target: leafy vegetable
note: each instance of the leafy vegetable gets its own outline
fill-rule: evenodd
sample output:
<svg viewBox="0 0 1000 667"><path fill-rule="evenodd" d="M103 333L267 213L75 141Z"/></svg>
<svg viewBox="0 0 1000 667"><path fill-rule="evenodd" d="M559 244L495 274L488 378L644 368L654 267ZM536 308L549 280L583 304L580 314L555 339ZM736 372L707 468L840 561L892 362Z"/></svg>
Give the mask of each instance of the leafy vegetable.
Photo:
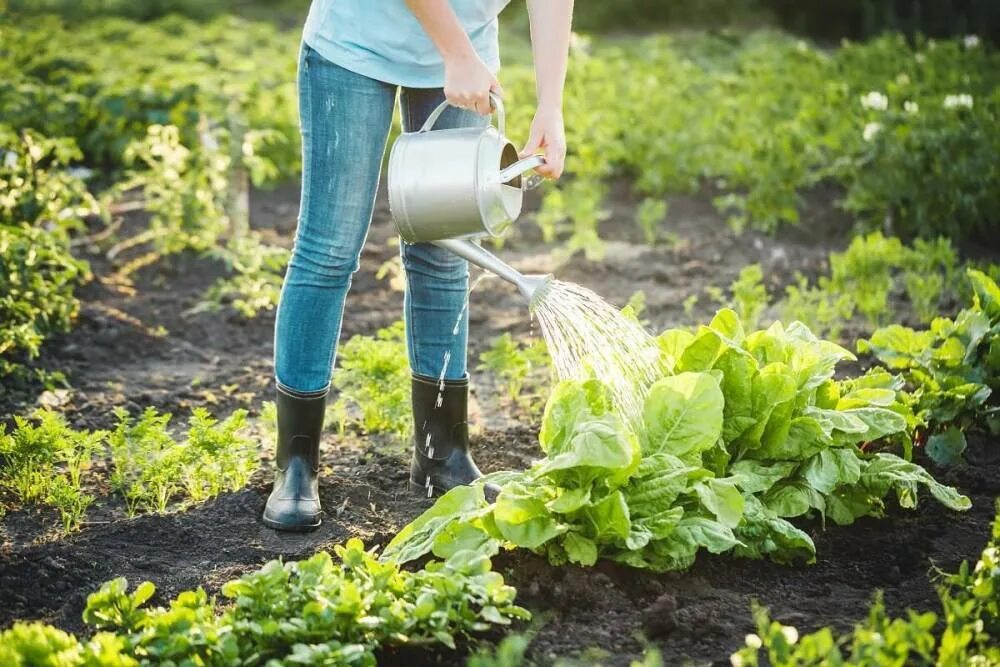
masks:
<svg viewBox="0 0 1000 667"><path fill-rule="evenodd" d="M416 572L401 570L397 564L379 562L356 538L334 548L336 559L323 550L305 561L273 562L221 587L226 604L219 606L201 589L179 593L166 608L146 606L156 587L145 581L131 593L124 578L114 579L88 597L83 621L100 630L86 645L71 635L41 623L19 624L0 634L0 663L13 666L92 667L130 667L142 664L227 665L375 665L374 651L381 646L440 644L455 648L455 639L531 616L513 603L516 592L491 568L488 559L467 551L444 562L432 562Z"/></svg>
<svg viewBox="0 0 1000 667"><path fill-rule="evenodd" d="M927 452L937 462L947 464L959 462L966 447L964 431L970 428L984 428L993 433L1000 433L1000 420L997 416L994 391L1000 384L1000 290L990 276L970 268L967 273L973 291L972 304L953 318L936 318L927 330L916 330L898 325L892 325L875 331L869 339L858 341L858 351L871 353L891 370L901 371L912 391L918 427L930 433L927 443Z"/></svg>
<svg viewBox="0 0 1000 667"><path fill-rule="evenodd" d="M547 555L551 561L590 565L602 557L657 571L687 568L701 550L788 562L814 560L816 549L809 535L788 521L809 514L847 525L862 516L882 514L885 497L893 493L902 507L914 507L921 487L952 510L967 510L970 501L950 487L939 484L921 466L887 453L865 453L864 444L904 434L912 417L898 395L899 382L879 369L857 380L833 380L837 362L854 358L846 349L817 338L799 322L747 333L734 311L723 310L695 333L669 329L659 337L663 369L672 369L650 387L645 400L641 433L633 434L612 410L603 385L597 380L562 382L555 387L546 408L539 437L545 456L527 471L494 473L483 480L502 486L495 503L486 503L481 486L453 489L388 544L382 559L408 561L429 552L445 558L450 535L458 535L475 550L491 554L502 545L524 547Z"/></svg>
<svg viewBox="0 0 1000 667"><path fill-rule="evenodd" d="M796 629L772 619L766 609L755 607L754 614L758 632L746 636L744 648L733 654L731 662L736 667L755 667L764 663L775 667L805 667L809 665L839 665L845 667L882 667L890 665L953 667L968 665L993 665L1000 662L1000 653L994 640L1000 627L1000 562L997 557L1000 544L1000 514L994 522L991 539L974 565L964 561L956 574L944 575L938 590L942 613L909 611L905 617L891 618L887 613L881 592L876 595L866 619L856 624L853 630L838 638L829 626L802 636Z"/></svg>

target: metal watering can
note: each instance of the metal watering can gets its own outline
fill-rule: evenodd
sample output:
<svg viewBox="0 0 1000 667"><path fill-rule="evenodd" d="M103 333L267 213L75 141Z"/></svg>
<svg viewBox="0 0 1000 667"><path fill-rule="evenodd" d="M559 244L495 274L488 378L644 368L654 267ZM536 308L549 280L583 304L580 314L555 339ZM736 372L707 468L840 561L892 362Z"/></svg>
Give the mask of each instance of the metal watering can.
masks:
<svg viewBox="0 0 1000 667"><path fill-rule="evenodd" d="M433 130L433 126L448 106L445 101L433 111L419 130L399 136L392 147L388 167L388 188L391 213L400 237L407 243L431 242L450 251L514 284L529 302L540 287L551 279L550 275L523 275L472 240L500 236L520 216L524 190L535 187L542 180L537 177L525 178L525 173L543 164L544 156L535 155L519 160L516 148L505 136L505 113L501 99L491 93L491 100L497 116L497 127L491 126Z"/></svg>

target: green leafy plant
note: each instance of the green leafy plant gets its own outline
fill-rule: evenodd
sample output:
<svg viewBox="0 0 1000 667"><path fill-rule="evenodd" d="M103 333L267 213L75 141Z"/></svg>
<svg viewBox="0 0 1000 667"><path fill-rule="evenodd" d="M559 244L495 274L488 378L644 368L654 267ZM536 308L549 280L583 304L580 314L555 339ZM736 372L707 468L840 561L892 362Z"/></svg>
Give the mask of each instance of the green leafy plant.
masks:
<svg viewBox="0 0 1000 667"><path fill-rule="evenodd" d="M221 587L226 603L218 606L202 589L181 592L166 608L146 606L156 587L146 581L130 593L125 578L114 579L89 596L83 615L86 624L102 630L86 646L76 638L44 624L20 624L0 634L0 655L5 665L48 665L63 667L129 667L140 664L267 665L374 665L376 648L440 644L455 649L455 639L531 617L527 611L513 604L516 593L491 566L487 558L457 549L447 562L431 562L418 571L401 570L398 565L381 563L356 538L334 548L336 559L323 550L305 561L273 562Z"/></svg>
<svg viewBox="0 0 1000 667"><path fill-rule="evenodd" d="M411 431L410 395L411 375L407 358L404 324L400 321L377 332L375 336L355 335L343 344L338 352L338 367L333 376L333 383L339 394L338 399L331 407L342 433L349 423L356 423L367 432L387 432L403 436Z"/></svg>
<svg viewBox="0 0 1000 667"><path fill-rule="evenodd" d="M837 338L845 324L849 324L857 314L863 318L864 326L873 329L904 313L892 306L892 297L907 298L914 316L922 322L928 322L938 314L941 301L959 290L956 278L957 253L946 238L929 241L918 239L909 247L898 239L875 232L867 235L855 237L844 252L829 254L829 275L820 275L813 285L800 274L796 283L787 287L785 299L778 304L778 309L786 319L796 318L818 331Z"/></svg>
<svg viewBox="0 0 1000 667"><path fill-rule="evenodd" d="M993 391L1000 386L1000 287L983 272L971 269L966 273L973 289L972 305L962 310L954 319L936 318L927 330L917 330L899 325L892 325L875 331L870 338L858 340L858 351L872 354L890 369L902 372L913 393L919 425L923 433L917 437L926 441L928 455L940 463L954 463L960 460L967 445L964 433L968 428L984 428L993 433L1000 433L1000 426Z"/></svg>
<svg viewBox="0 0 1000 667"><path fill-rule="evenodd" d="M636 222L642 231L646 243L652 245L657 241L659 228L667 214L668 208L666 201L660 199L646 198L640 204L636 213Z"/></svg>
<svg viewBox="0 0 1000 667"><path fill-rule="evenodd" d="M732 295L732 307L746 327L752 329L758 327L761 315L768 305L768 295L767 290L763 283L763 273L760 264L751 264L742 268L737 279L730 286L730 291Z"/></svg>
<svg viewBox="0 0 1000 667"><path fill-rule="evenodd" d="M78 527L94 497L82 491L84 473L89 469L95 454L102 449L107 433L103 431L87 432L72 429L61 414L52 411L39 409L34 412L30 419L15 417L14 431L8 433L0 426L0 487L12 492L17 502L47 504L59 510L65 532L70 532Z"/></svg>
<svg viewBox="0 0 1000 667"><path fill-rule="evenodd" d="M957 573L944 576L938 590L941 606L940 614L908 610L905 617L892 618L887 613L881 592L876 595L866 619L856 625L852 631L838 638L829 626L802 636L796 628L773 620L766 609L758 607L753 610L758 632L746 636L745 647L732 655L732 664L736 667L754 667L765 664L775 667L804 667L808 665L842 665L846 667L886 667L890 665L951 667L998 664L1000 653L994 640L996 631L1000 626L1000 563L997 556L1000 545L1000 516L993 524L992 537L974 566L964 561Z"/></svg>
<svg viewBox="0 0 1000 667"><path fill-rule="evenodd" d="M258 452L256 444L241 434L246 424L246 410L237 410L220 423L203 408L196 408L192 413L185 442L177 442L168 428L173 415L148 407L136 420L120 407L114 411L119 423L108 438L113 468L110 480L112 487L125 498L128 515L133 516L139 511L165 512L172 500L181 495L188 502L201 502L224 491L242 488L258 465Z"/></svg>
<svg viewBox="0 0 1000 667"><path fill-rule="evenodd" d="M404 529L388 545L382 557L407 561L430 551L443 558L453 542L471 543L487 556L506 544L546 553L551 562L592 565L601 557L657 571L689 568L699 550L786 562L814 560L815 548L810 536L789 521L810 514L848 525L858 517L882 515L886 496L893 492L901 507L916 507L918 487L925 487L938 501L957 511L969 508L969 499L939 483L918 465L888 453L867 451L870 443L904 435L912 417L898 393L899 381L881 369L851 381L833 380L836 363L854 358L846 349L817 338L799 322L746 333L734 311L724 310L694 333L679 329L667 330L658 338L664 375L647 392L640 431L631 431L616 412L599 380L561 382L555 388L546 407L539 438L545 457L524 472L495 472L482 480L502 487L495 503L486 503L481 486L455 488Z"/></svg>
<svg viewBox="0 0 1000 667"><path fill-rule="evenodd" d="M551 363L543 339L538 339L525 343L515 340L510 333L505 333L494 339L490 347L480 355L480 369L493 372L505 385L508 398L525 410L537 404L538 392L548 378L548 373Z"/></svg>

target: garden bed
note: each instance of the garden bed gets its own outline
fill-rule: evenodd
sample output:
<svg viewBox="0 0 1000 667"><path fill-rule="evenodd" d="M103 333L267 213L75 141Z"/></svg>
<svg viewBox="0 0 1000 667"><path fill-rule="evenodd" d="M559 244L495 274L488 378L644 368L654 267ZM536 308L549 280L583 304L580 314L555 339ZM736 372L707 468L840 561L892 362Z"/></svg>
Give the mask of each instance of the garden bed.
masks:
<svg viewBox="0 0 1000 667"><path fill-rule="evenodd" d="M948 570L964 559L975 559L986 540L995 496L1000 495L1000 464L992 442L972 442L970 467L934 474L971 496L973 509L961 515L929 502L917 512L890 511L885 520L863 519L851 527L809 525L819 556L816 565L793 567L702 554L689 573L657 575L603 562L594 568L556 567L524 551L498 555L493 564L519 592L519 600L542 622L529 654L539 661L592 649L607 652L607 663L620 664L643 652L643 636L661 649L665 663L725 663L753 626L749 605L754 598L771 608L776 618L807 631L823 625L848 627L865 614L875 590L883 589L890 612L934 608L938 602L929 573L933 565ZM276 557L303 558L354 536L382 545L429 504L408 494L406 448L388 437L329 432L324 439L321 495L327 516L321 529L305 535L276 534L258 521L269 487L269 464L256 473L247 487L182 512L125 519L124 504L103 488L80 532L61 538L55 511L17 510L0 521L0 628L18 620L39 619L76 632L84 630L80 617L87 595L108 579L123 575L133 584L148 578L157 585L156 603L199 585L216 594L222 584ZM100 254L89 257L97 280L81 290L82 314L74 331L47 344L39 364L66 373L73 388L68 394L0 395L0 415L26 414L35 402L55 403L74 427L111 428L116 405L136 412L150 405L182 416L201 405L222 416L238 406L255 412L271 395L272 313L246 321L228 311L189 313L221 270L212 261L184 254L140 271L134 296L104 280L115 268ZM609 240L603 260L559 260L558 247L543 244L529 225L500 252L519 268L580 282L620 305L643 289L650 330L707 320L716 307L705 295L706 286L726 287L746 264L760 262L769 288L789 283L795 271L817 274L829 251L846 246L845 224L820 192L811 205L813 223L772 238L752 233L733 235L706 196L673 198L664 229L676 236L651 248L634 225L635 206L626 186L617 186L600 236ZM511 405L499 404L492 376L474 372L478 433L474 439L475 456L485 471L525 467L540 454L536 424ZM396 251L384 196L348 302L342 339L392 324L401 316L402 295L374 274ZM472 293L470 367L494 337L505 331L526 334L532 327L522 300L510 286L487 279ZM251 222L275 243L291 245L298 191L292 186L253 194ZM421 655L421 662L463 663L458 652ZM699 302L685 312L684 300L701 293ZM386 662L413 660L409 655L385 655ZM260 431L266 460L272 447Z"/></svg>

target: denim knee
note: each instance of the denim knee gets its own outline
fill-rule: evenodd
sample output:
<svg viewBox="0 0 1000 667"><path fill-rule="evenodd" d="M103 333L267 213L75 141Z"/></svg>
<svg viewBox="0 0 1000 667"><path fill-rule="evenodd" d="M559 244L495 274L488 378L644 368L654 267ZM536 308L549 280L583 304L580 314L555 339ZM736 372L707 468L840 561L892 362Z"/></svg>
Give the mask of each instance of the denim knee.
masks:
<svg viewBox="0 0 1000 667"><path fill-rule="evenodd" d="M299 276L310 275L323 279L323 284L331 286L345 286L350 283L354 273L360 268L360 252L352 248L326 244L312 244L296 242L289 263L289 273L293 272Z"/></svg>
<svg viewBox="0 0 1000 667"><path fill-rule="evenodd" d="M467 279L469 274L468 262L449 251L429 243L409 244L404 243L401 248L402 262L406 272L424 277L449 281Z"/></svg>

